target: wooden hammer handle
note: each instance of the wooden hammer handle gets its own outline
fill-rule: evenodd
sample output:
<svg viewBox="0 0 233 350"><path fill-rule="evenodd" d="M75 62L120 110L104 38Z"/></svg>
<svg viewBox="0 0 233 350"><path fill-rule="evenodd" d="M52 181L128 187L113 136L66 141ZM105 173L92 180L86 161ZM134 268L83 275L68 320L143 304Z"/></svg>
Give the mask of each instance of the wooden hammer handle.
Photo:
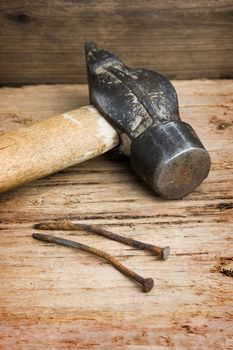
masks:
<svg viewBox="0 0 233 350"><path fill-rule="evenodd" d="M0 192L3 192L29 181L42 177L99 155L115 147L119 142L119 138L116 131L93 106L86 106L70 112L38 122L27 127L20 128L4 134L0 135Z"/></svg>

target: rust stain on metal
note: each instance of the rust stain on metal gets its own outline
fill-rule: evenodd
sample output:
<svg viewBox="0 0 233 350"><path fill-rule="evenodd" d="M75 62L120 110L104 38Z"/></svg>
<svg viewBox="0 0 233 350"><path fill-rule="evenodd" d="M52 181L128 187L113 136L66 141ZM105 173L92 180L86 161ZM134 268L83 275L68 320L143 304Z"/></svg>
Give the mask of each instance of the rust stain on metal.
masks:
<svg viewBox="0 0 233 350"><path fill-rule="evenodd" d="M96 225L77 223L73 223L68 220L61 220L57 221L49 222L44 222L33 225L35 229L46 230L56 230L69 231L84 230L104 237L133 247L141 250L145 250L150 252L164 260L166 260L170 254L170 247L168 246L162 248L157 246L153 245L120 235L104 229Z"/></svg>
<svg viewBox="0 0 233 350"><path fill-rule="evenodd" d="M107 261L118 270L131 279L142 285L143 289L143 292L147 293L151 291L154 285L154 282L152 278L144 278L133 271L129 269L112 256L109 254L103 251L93 247L91 247L81 243L54 236L36 233L33 233L32 237L38 240L43 241L48 243L52 243L64 246L81 250L93 254L106 260Z"/></svg>

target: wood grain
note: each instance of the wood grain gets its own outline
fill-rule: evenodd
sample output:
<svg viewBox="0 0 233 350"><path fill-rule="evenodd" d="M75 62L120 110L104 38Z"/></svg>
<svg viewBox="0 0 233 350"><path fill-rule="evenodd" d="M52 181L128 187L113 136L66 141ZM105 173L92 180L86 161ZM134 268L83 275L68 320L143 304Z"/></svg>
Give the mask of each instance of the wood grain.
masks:
<svg viewBox="0 0 233 350"><path fill-rule="evenodd" d="M30 181L46 176L100 155L112 149L119 144L119 137L116 131L97 110L94 106L84 106L84 107L42 120L29 126L26 125L6 133L0 134L0 193L12 189Z"/></svg>
<svg viewBox="0 0 233 350"><path fill-rule="evenodd" d="M233 6L232 0L197 0L193 1L177 0L156 1L152 0L136 0L132 1L118 0L83 1L63 0L41 0L37 1L21 0L1 0L0 5L0 85L15 85L45 83L81 83L86 82L86 71L83 46L85 41L95 41L101 46L117 53L129 66L146 68L158 71L173 79L192 78L226 78L233 77L233 66L232 62L233 46L233 24L232 20Z"/></svg>
<svg viewBox="0 0 233 350"><path fill-rule="evenodd" d="M151 349L155 350L166 349L217 349L228 350L233 348L232 329L233 315L232 278L224 273L232 268L233 251L232 246L233 214L233 164L232 160L233 142L232 96L233 90L233 80L212 81L198 80L194 81L174 81L178 93L182 119L192 124L211 155L212 168L209 176L197 190L181 201L166 201L157 197L131 172L128 161L108 154L23 186L0 196L0 277L1 281L0 304L0 350L64 349ZM91 245L107 251L141 275L155 278L155 287L149 295L143 294L137 286L105 262L85 253L39 243L31 238L33 222L68 217L77 222L98 224L117 233L158 245L171 245L171 255L166 262L156 261L154 256L84 232L57 232L56 234ZM1 131L9 130L36 120L77 108L87 103L87 86L57 85L17 88L4 88L0 90L0 119Z"/></svg>

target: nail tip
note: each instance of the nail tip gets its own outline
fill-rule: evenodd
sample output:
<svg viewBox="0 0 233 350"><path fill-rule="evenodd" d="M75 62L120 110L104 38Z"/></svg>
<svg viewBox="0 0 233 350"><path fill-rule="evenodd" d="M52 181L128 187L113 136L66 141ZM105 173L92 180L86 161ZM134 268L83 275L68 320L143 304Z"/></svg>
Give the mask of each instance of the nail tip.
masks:
<svg viewBox="0 0 233 350"><path fill-rule="evenodd" d="M47 223L43 222L39 222L41 223L37 223L33 225L33 228L40 230L46 229L47 227Z"/></svg>

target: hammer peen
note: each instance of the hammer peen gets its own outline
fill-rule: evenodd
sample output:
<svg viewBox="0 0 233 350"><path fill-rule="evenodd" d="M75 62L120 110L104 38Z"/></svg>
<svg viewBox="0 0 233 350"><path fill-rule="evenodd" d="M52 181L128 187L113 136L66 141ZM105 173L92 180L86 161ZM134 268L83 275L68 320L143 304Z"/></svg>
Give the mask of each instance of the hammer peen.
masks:
<svg viewBox="0 0 233 350"><path fill-rule="evenodd" d="M165 77L155 72L141 69L132 69L124 65L117 56L107 51L100 49L93 43L86 43L86 56L90 97L91 105L74 110L1 135L0 140L0 193L27 182L47 175L102 154L115 147L120 145L121 150L130 157L132 168L159 196L170 199L176 199L181 198L192 191L207 177L210 167L210 158L208 153L190 125L180 120L176 91L170 81Z"/></svg>

